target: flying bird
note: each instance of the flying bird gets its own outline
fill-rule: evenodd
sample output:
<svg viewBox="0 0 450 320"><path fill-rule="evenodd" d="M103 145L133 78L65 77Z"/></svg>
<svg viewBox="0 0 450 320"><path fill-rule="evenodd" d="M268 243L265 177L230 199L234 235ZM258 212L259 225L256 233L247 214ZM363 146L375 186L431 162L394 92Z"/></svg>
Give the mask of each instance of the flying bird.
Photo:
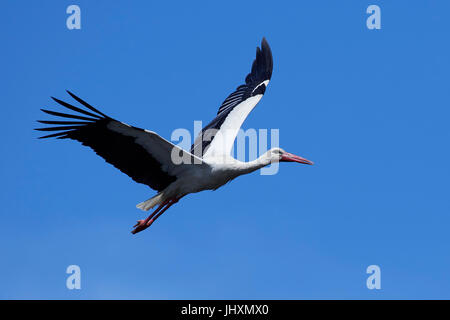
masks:
<svg viewBox="0 0 450 320"><path fill-rule="evenodd" d="M226 98L220 107L216 116L199 134L189 151L184 150L161 137L157 133L132 126L109 117L69 91L68 94L84 108L77 107L53 97L53 100L62 106L77 113L71 114L41 109L44 113L61 118L57 120L41 120L37 122L53 126L35 129L52 133L39 138L73 139L92 149L107 162L129 176L136 182L144 184L157 191L156 195L145 201L138 204L137 208L147 211L157 207L146 219L138 220L131 233L135 234L146 229L169 208L187 194L208 190L215 190L238 176L249 173L275 162L294 162L312 165L311 161L287 152L280 148L273 148L255 160L247 162L238 161L230 155L236 137L241 126L246 118L263 96L271 78L273 67L273 58L268 42L263 38L261 48L257 47L256 56L250 72L245 78L245 82Z"/></svg>

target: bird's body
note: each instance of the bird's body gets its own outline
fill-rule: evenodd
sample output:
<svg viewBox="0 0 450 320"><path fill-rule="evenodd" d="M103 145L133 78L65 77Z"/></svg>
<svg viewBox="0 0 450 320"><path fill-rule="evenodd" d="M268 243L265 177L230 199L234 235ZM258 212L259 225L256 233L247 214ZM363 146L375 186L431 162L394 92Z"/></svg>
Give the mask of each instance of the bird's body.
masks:
<svg viewBox="0 0 450 320"><path fill-rule="evenodd" d="M146 211L170 198L180 198L188 194L195 193L206 190L215 190L219 188L237 177L244 174L250 173L271 163L271 159L265 154L253 162L242 162L230 156L220 157L211 157L202 159L202 163L197 165L188 167L180 173L177 180L172 183L165 189L155 196L144 202L138 204L138 208Z"/></svg>
<svg viewBox="0 0 450 320"><path fill-rule="evenodd" d="M82 109L55 98L56 102L79 114L68 114L46 110L42 110L48 114L64 118L64 121L40 121L38 122L59 126L36 129L42 131L57 131L42 138L74 139L93 149L96 153L137 182L145 184L159 192L154 196L136 206L145 211L157 206L156 210L145 220L139 220L132 232L137 233L147 228L163 213L185 195L206 190L214 190L241 175L249 173L275 162L295 162L313 164L309 160L290 154L279 148L272 149L262 155L258 159L248 162L239 161L231 157L230 153L238 131L245 119L262 97L271 77L273 65L271 51L267 41L263 39L261 49L257 48L256 58L253 63L251 73L247 75L244 85L239 86L222 104L215 119L205 127L196 139L189 152L184 150L164 139L154 132L134 127L110 118L70 92L67 92L88 110Z"/></svg>

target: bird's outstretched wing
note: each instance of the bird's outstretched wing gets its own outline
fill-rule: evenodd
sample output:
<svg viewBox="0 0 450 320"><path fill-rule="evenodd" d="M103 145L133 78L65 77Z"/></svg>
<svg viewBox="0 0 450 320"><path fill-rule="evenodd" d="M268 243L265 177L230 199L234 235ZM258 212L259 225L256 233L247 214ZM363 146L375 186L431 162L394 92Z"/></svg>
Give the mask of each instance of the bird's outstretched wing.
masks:
<svg viewBox="0 0 450 320"><path fill-rule="evenodd" d="M153 132L128 125L113 119L99 111L72 93L67 91L73 98L84 106L87 110L76 107L58 99L52 97L55 102L79 114L68 114L42 109L44 113L63 118L64 121L37 121L44 124L57 125L43 128L35 129L40 131L55 132L39 138L73 139L92 149L109 163L132 178L136 182L145 184L158 191L162 190L175 180L179 174L193 164L202 163L200 159L176 146ZM176 155L177 161L173 161L172 155Z"/></svg>
<svg viewBox="0 0 450 320"><path fill-rule="evenodd" d="M257 47L256 53L256 57L253 63L251 71L245 79L245 84L240 86L231 94L224 101L218 111L216 118L211 121L206 127L204 127L191 148L191 152L197 156L203 156L204 158L210 155L229 155L231 151L235 139L241 126L246 118L262 97L271 78L273 67L273 62L271 50L265 38L262 38L261 48Z"/></svg>

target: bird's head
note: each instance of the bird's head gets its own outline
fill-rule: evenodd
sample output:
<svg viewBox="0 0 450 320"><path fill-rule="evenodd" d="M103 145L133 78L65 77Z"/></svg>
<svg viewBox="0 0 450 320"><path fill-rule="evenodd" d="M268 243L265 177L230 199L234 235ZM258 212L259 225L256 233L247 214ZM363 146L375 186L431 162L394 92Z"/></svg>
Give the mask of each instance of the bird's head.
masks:
<svg viewBox="0 0 450 320"><path fill-rule="evenodd" d="M313 165L313 162L311 161L296 155L289 153L284 150L280 148L272 148L272 149L268 151L268 157L271 161L272 162L294 162L306 164L311 165Z"/></svg>

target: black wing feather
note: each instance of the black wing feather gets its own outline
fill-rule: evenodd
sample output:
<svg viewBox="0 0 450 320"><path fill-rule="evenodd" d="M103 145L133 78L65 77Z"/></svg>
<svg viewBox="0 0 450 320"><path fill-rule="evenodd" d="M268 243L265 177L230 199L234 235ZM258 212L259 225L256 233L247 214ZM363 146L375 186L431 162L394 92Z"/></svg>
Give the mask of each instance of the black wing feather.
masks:
<svg viewBox="0 0 450 320"><path fill-rule="evenodd" d="M79 124L81 125L88 124L88 122L78 121L50 121L38 120L37 122L44 124L61 124L68 125Z"/></svg>
<svg viewBox="0 0 450 320"><path fill-rule="evenodd" d="M41 109L41 111L48 114L65 118L69 118L83 120L91 121L95 121L95 119L85 117L76 115L67 114L53 111L44 109Z"/></svg>
<svg viewBox="0 0 450 320"><path fill-rule="evenodd" d="M42 139L47 138L56 137L65 135L70 131L66 131L64 132L60 132L44 136L39 137L38 139Z"/></svg>
<svg viewBox="0 0 450 320"><path fill-rule="evenodd" d="M83 100L72 93L70 91L66 90L69 95L77 101L92 111L96 112L97 113L106 118L108 118L108 116L107 116L89 104Z"/></svg>
<svg viewBox="0 0 450 320"><path fill-rule="evenodd" d="M65 107L72 110L89 116L100 119L102 117L98 115L92 113L81 109L77 107L71 105L65 102L53 97L51 97L53 100Z"/></svg>

